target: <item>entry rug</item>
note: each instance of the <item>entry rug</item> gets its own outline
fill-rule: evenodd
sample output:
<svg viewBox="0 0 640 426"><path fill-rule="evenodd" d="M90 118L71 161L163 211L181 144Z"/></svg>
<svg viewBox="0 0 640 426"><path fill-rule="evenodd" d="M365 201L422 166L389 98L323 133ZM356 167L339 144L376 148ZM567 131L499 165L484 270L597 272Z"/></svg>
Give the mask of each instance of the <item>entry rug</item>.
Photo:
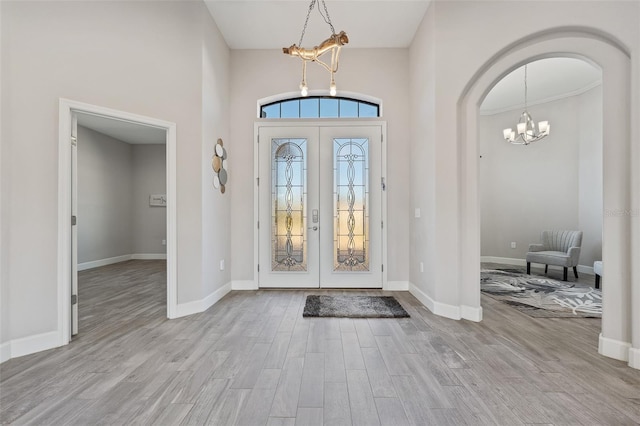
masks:
<svg viewBox="0 0 640 426"><path fill-rule="evenodd" d="M481 291L492 297L510 305L532 317L541 318L601 318L602 310L602 292L598 289L584 286L578 286L572 283L559 281L540 276L526 274L517 270L503 270L481 269Z"/></svg>
<svg viewBox="0 0 640 426"><path fill-rule="evenodd" d="M321 295L309 295L307 297L303 313L303 317L335 317L358 318L400 318L409 317L409 315L395 298L391 296L368 296L346 295L333 296Z"/></svg>

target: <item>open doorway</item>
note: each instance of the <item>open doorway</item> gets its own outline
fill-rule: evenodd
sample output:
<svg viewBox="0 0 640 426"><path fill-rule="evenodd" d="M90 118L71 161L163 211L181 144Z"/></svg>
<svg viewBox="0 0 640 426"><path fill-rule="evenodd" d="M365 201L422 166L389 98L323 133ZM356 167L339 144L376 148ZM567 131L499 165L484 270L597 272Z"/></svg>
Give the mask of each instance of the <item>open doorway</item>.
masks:
<svg viewBox="0 0 640 426"><path fill-rule="evenodd" d="M137 317L166 307L166 234L167 230L166 197L166 130L102 116L77 112L76 163L71 168L78 171L71 183L77 188L74 192L77 203L77 253L78 289L76 293L77 316L72 311L72 335L93 333L108 326L113 312L136 312Z"/></svg>
<svg viewBox="0 0 640 426"><path fill-rule="evenodd" d="M478 121L479 175L479 197L481 213L481 289L489 294L501 293L501 299L542 306L553 311L555 304L566 301L549 289L548 302L537 287L535 299L526 297L528 283L532 282L526 272L526 257L530 244L541 243L541 231L573 230L583 232L576 275L569 273L566 281L563 267L532 263L530 277L535 279L535 285L572 289L567 303L587 303L585 316L599 316L602 298L600 291L591 291L595 284L593 265L602 258L603 198L603 154L602 73L600 69L582 59L555 57L530 62L510 72L492 88L481 105ZM523 111L527 111L535 122L546 121L553 127L548 136L528 145L513 144L504 139L504 129L515 128ZM517 283L514 295L510 299L508 286L499 287L499 283ZM522 307L522 311L533 312L527 307ZM584 309L576 305L577 313ZM585 287L585 294L577 292Z"/></svg>
<svg viewBox="0 0 640 426"><path fill-rule="evenodd" d="M176 315L177 295L176 270L176 127L174 123L92 105L61 99L60 108L59 162L60 166L59 185L59 268L58 283L59 325L61 344L70 342L72 332L77 331L78 305L77 282L78 270L115 263L120 260L166 257L166 316L173 319ZM94 153L95 166L105 172L95 178L103 186L99 189L87 187L84 199L90 200L84 211L94 209L92 217L88 217L84 236L78 238L78 223L83 220L78 214L78 186L76 182L79 173L77 167L79 139L93 139L95 149L106 149L107 143L115 146L120 157L129 150L129 163L142 165L151 157L161 156L160 151L164 151L164 167L155 167L163 170L165 183L164 190L151 190L143 176L132 188L123 190L127 185L121 175L126 174L114 160L116 153ZM165 213L155 215L163 216L164 232L145 230L140 238L123 242L112 237L132 231L118 219L127 208L124 198L141 198L143 192L148 194L144 195L144 202L135 207L131 204L132 223L151 220L135 214L136 210L147 208L162 209ZM146 145L140 141L165 143L151 155L148 147L132 148L123 140L138 141L132 145ZM96 232L100 232L109 243L101 247L91 246ZM122 204L116 214L106 212L113 203ZM119 169L116 177L107 177L106 168ZM167 249L148 249L150 241ZM101 200L100 190L113 193ZM86 253L78 253L83 238ZM123 181L117 185L113 181L104 182L111 179ZM111 255L117 248L122 254ZM138 169L130 168L131 176Z"/></svg>

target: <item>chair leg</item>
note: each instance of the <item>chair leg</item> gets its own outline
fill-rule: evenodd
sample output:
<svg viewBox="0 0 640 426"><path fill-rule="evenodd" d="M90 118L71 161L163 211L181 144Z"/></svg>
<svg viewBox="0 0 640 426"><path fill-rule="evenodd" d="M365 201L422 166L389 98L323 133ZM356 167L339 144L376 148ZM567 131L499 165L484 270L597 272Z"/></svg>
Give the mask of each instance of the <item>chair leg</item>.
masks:
<svg viewBox="0 0 640 426"><path fill-rule="evenodd" d="M528 276L530 273L530 262L527 262L527 268L526 272Z"/></svg>
<svg viewBox="0 0 640 426"><path fill-rule="evenodd" d="M576 279L578 279L578 275L577 268L575 265L573 268L574 275Z"/></svg>
<svg viewBox="0 0 640 426"><path fill-rule="evenodd" d="M565 267L563 269L563 281L567 281L568 279L568 269L569 268Z"/></svg>
<svg viewBox="0 0 640 426"><path fill-rule="evenodd" d="M600 288L600 275L596 274L595 275L595 288L598 289Z"/></svg>
<svg viewBox="0 0 640 426"><path fill-rule="evenodd" d="M545 274L549 273L548 272L548 265L545 265Z"/></svg>

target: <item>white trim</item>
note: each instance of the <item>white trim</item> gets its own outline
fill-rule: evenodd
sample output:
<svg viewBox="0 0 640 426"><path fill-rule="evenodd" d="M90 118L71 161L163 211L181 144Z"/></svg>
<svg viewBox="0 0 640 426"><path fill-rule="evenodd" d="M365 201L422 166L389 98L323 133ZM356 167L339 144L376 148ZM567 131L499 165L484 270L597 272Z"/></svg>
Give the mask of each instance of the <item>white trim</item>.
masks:
<svg viewBox="0 0 640 426"><path fill-rule="evenodd" d="M555 101L571 97L580 95L602 85L602 80L593 82L582 88L545 98L535 101L527 103L527 107L544 104ZM485 110L480 109L480 116L486 116L495 115L500 113L518 110L519 111L524 109L525 106L523 102L522 104L514 105L501 108Z"/></svg>
<svg viewBox="0 0 640 426"><path fill-rule="evenodd" d="M301 96L300 91L294 92L287 92L262 98L257 100L257 108L256 117L261 119L261 107L264 105L281 101L291 100L300 98ZM346 91L338 91L336 97L348 98L360 101L377 104L379 108L379 115L376 119L383 117L383 103L382 99L356 92ZM328 90L316 89L309 91L308 96L328 96ZM303 121L307 119L299 119Z"/></svg>
<svg viewBox="0 0 640 426"><path fill-rule="evenodd" d="M0 344L0 363L2 363L10 359L11 359L11 341L9 341L4 343Z"/></svg>
<svg viewBox="0 0 640 426"><path fill-rule="evenodd" d="M123 255L119 256L91 261L80 263L78 263L77 270L82 271L99 267L127 261L131 259L133 255Z"/></svg>
<svg viewBox="0 0 640 426"><path fill-rule="evenodd" d="M119 256L80 263L78 264L77 269L78 271L82 271L99 267L127 261L130 260L167 260L167 255L163 253L154 254L152 253L148 253L146 254L132 254Z"/></svg>
<svg viewBox="0 0 640 426"><path fill-rule="evenodd" d="M636 369L640 369L640 349L638 348L629 348L629 356L628 354L629 359L628 363L629 367Z"/></svg>
<svg viewBox="0 0 640 426"><path fill-rule="evenodd" d="M428 310L437 315L456 320L461 319L460 308L456 306L441 303L434 300L415 285L413 283L409 283L409 292L425 306Z"/></svg>
<svg viewBox="0 0 640 426"><path fill-rule="evenodd" d="M227 294L230 292L232 287L231 282L229 282L202 299L176 305L176 318L204 312L220 300Z"/></svg>
<svg viewBox="0 0 640 426"><path fill-rule="evenodd" d="M138 254L133 254L131 255L131 259L136 260L166 260L167 258L167 254L163 253L136 253Z"/></svg>
<svg viewBox="0 0 640 426"><path fill-rule="evenodd" d="M257 282L258 281L248 280L233 280L235 281L231 281L231 289L234 290L258 290L259 288Z"/></svg>
<svg viewBox="0 0 640 426"><path fill-rule="evenodd" d="M516 266L526 266L526 259L508 258L503 257L485 256L481 256L481 262L498 263ZM580 273L584 273L590 275L594 275L593 266L578 265L577 269ZM533 265L539 265L538 263ZM555 265L549 265L552 267Z"/></svg>
<svg viewBox="0 0 640 426"><path fill-rule="evenodd" d="M61 346L59 332L57 331L48 332L17 339L15 339L9 342L10 346L11 358L15 358L54 348Z"/></svg>
<svg viewBox="0 0 640 426"><path fill-rule="evenodd" d="M410 285L409 281L387 281L383 288L384 291L409 291L409 285Z"/></svg>
<svg viewBox="0 0 640 426"><path fill-rule="evenodd" d="M436 315L455 320L463 319L476 322L482 321L483 315L482 307L473 307L464 305L458 306L441 303L434 300L428 295L415 285L413 283L409 283L409 292L425 306L429 310Z"/></svg>
<svg viewBox="0 0 640 426"><path fill-rule="evenodd" d="M177 302L177 228L176 223L177 213L176 193L177 187L176 144L176 123L70 100L59 98L58 181L58 242L57 255L58 273L57 277L58 311L57 329L58 337L58 346L68 344L70 340L71 308L71 222L71 145L70 141L72 116L76 112L103 116L108 118L131 122L150 127L160 128L166 130L167 211L167 318L175 318Z"/></svg>
<svg viewBox="0 0 640 426"><path fill-rule="evenodd" d="M498 263L516 266L526 266L526 259L508 258L504 257L486 256L481 256L481 262Z"/></svg>
<svg viewBox="0 0 640 426"><path fill-rule="evenodd" d="M475 322L481 322L483 318L483 307L474 307L463 305L460 308L460 310L462 319L464 319Z"/></svg>
<svg viewBox="0 0 640 426"><path fill-rule="evenodd" d="M623 361L629 361L630 349L632 349L630 343L604 337L601 332L599 335L599 342L598 351L601 355Z"/></svg>

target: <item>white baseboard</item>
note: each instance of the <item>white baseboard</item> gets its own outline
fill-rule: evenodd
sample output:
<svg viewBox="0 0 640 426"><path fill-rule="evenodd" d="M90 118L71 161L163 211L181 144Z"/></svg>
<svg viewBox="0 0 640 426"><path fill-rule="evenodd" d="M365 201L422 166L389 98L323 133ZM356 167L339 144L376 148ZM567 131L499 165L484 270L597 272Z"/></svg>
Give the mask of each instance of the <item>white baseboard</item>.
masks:
<svg viewBox="0 0 640 426"><path fill-rule="evenodd" d="M99 267L117 263L127 261L131 259L131 255L124 255L92 261L80 263L78 263L77 270L82 271Z"/></svg>
<svg viewBox="0 0 640 426"><path fill-rule="evenodd" d="M165 253L156 253L158 254L150 253L140 253L136 254L132 254L130 259L139 260L166 260L167 258L167 254Z"/></svg>
<svg viewBox="0 0 640 426"><path fill-rule="evenodd" d="M630 348L629 351L629 360L628 365L632 368L636 369L640 369L640 349L638 348Z"/></svg>
<svg viewBox="0 0 640 426"><path fill-rule="evenodd" d="M10 358L14 358L27 355L61 346L59 331L52 331L22 338L11 340L13 341L8 342L10 349Z"/></svg>
<svg viewBox="0 0 640 426"><path fill-rule="evenodd" d="M481 322L483 318L483 311L482 307L474 307L463 305L460 307L461 315L462 319L464 319L475 322Z"/></svg>
<svg viewBox="0 0 640 426"><path fill-rule="evenodd" d="M231 289L234 290L258 290L258 286L256 282L252 280L235 280L231 282Z"/></svg>
<svg viewBox="0 0 640 426"><path fill-rule="evenodd" d="M609 357L615 359L623 361L629 361L629 357L632 348L630 343L604 337L600 332L599 339L599 344L598 351L601 355Z"/></svg>
<svg viewBox="0 0 640 426"><path fill-rule="evenodd" d="M231 283L227 283L207 296L203 299L192 301L176 305L176 314L175 318L177 318L203 312L212 306L221 299L228 293L231 291Z"/></svg>
<svg viewBox="0 0 640 426"><path fill-rule="evenodd" d="M458 306L441 303L434 300L415 285L409 282L409 292L415 297L428 309L435 314L447 318L457 320L464 319L476 322L481 322L483 314L482 307L474 307L462 305Z"/></svg>
<svg viewBox="0 0 640 426"><path fill-rule="evenodd" d="M160 253L156 254L150 253L138 253L134 254L131 254L102 259L87 262L79 263L78 266L78 271L82 271L99 267L122 262L134 259L137 260L166 260L167 258L166 253Z"/></svg>
<svg viewBox="0 0 640 426"><path fill-rule="evenodd" d="M383 286L383 290L386 291L408 291L409 289L409 282L407 281L387 281L386 285Z"/></svg>
<svg viewBox="0 0 640 426"><path fill-rule="evenodd" d="M526 259L511 258L488 256L481 256L481 262L497 263L510 265L517 266L526 267ZM577 268L578 272L583 273L590 275L594 275L593 266L578 265ZM536 266L540 266L540 264L533 264ZM555 268L552 265L551 268Z"/></svg>
<svg viewBox="0 0 640 426"><path fill-rule="evenodd" d="M0 344L0 363L2 363L10 359L11 357L11 341Z"/></svg>

